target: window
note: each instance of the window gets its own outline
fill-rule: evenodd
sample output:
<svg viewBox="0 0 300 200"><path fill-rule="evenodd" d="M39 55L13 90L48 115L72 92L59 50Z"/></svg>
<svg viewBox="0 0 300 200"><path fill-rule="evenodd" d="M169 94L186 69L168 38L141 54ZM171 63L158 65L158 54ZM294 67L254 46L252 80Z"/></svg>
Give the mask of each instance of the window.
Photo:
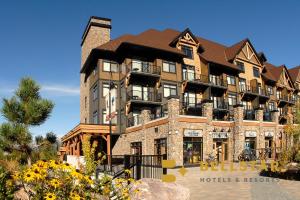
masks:
<svg viewBox="0 0 300 200"><path fill-rule="evenodd" d="M142 155L142 142L134 142L130 144L131 148L131 154L134 155Z"/></svg>
<svg viewBox="0 0 300 200"><path fill-rule="evenodd" d="M278 99L282 98L281 97L281 91L277 90L279 91L276 91L277 100Z"/></svg>
<svg viewBox="0 0 300 200"><path fill-rule="evenodd" d="M245 72L245 70L244 63L242 62L236 61L236 64L241 71L244 72Z"/></svg>
<svg viewBox="0 0 300 200"><path fill-rule="evenodd" d="M103 61L103 71L110 72L110 71L113 72L118 72L118 64L114 62L107 61Z"/></svg>
<svg viewBox="0 0 300 200"><path fill-rule="evenodd" d="M94 111L93 114L93 124L98 124L98 111Z"/></svg>
<svg viewBox="0 0 300 200"><path fill-rule="evenodd" d="M267 86L267 91L269 95L273 95L273 87L271 86Z"/></svg>
<svg viewBox="0 0 300 200"><path fill-rule="evenodd" d="M177 95L177 86L175 85L164 84L163 89L164 93L164 97L175 96Z"/></svg>
<svg viewBox="0 0 300 200"><path fill-rule="evenodd" d="M187 58L193 59L193 49L190 47L186 46L182 46L182 49L183 53L187 56Z"/></svg>
<svg viewBox="0 0 300 200"><path fill-rule="evenodd" d="M93 100L96 100L98 97L98 85L96 84L93 88Z"/></svg>
<svg viewBox="0 0 300 200"><path fill-rule="evenodd" d="M273 102L269 102L268 106L270 111L272 111L276 110L275 105L275 103Z"/></svg>
<svg viewBox="0 0 300 200"><path fill-rule="evenodd" d="M195 106L196 104L197 103L198 103L196 99L196 94L191 92L187 93L184 93L184 100L187 106Z"/></svg>
<svg viewBox="0 0 300 200"><path fill-rule="evenodd" d="M227 83L231 85L235 85L236 84L235 79L235 77L233 76L227 75Z"/></svg>
<svg viewBox="0 0 300 200"><path fill-rule="evenodd" d="M260 77L260 73L258 68L254 67L253 68L253 76L259 78Z"/></svg>
<svg viewBox="0 0 300 200"><path fill-rule="evenodd" d="M240 91L243 92L246 90L246 80L245 79L241 79L240 77L239 82Z"/></svg>
<svg viewBox="0 0 300 200"><path fill-rule="evenodd" d="M228 94L228 102L229 106L232 106L237 104L237 95L235 94Z"/></svg>
<svg viewBox="0 0 300 200"><path fill-rule="evenodd" d="M163 71L166 72L176 73L176 64L173 62L171 62L163 61Z"/></svg>
<svg viewBox="0 0 300 200"><path fill-rule="evenodd" d="M186 80L194 80L195 78L195 67L193 66L183 65L183 70L182 68L183 72L183 79Z"/></svg>
<svg viewBox="0 0 300 200"><path fill-rule="evenodd" d="M109 84L107 83L103 83L102 88L102 96L105 97L109 92Z"/></svg>
<svg viewBox="0 0 300 200"><path fill-rule="evenodd" d="M102 112L102 123L105 124L109 124L109 117L107 116L107 112L108 111L104 110ZM112 120L112 124L116 124L117 120L117 111L116 114L114 118Z"/></svg>
<svg viewBox="0 0 300 200"><path fill-rule="evenodd" d="M148 62L137 60L133 60L132 63L132 71L141 72L149 73L151 72L150 70L150 66Z"/></svg>
<svg viewBox="0 0 300 200"><path fill-rule="evenodd" d="M163 139L155 139L154 142L154 155L160 155L167 154L167 139L165 138L161 138Z"/></svg>

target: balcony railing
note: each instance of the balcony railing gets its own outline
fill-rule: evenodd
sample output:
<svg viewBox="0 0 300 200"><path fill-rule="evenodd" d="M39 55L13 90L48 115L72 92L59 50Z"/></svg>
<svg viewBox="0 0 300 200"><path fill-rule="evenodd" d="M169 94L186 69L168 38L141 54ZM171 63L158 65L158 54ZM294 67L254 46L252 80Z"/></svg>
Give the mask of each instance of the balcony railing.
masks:
<svg viewBox="0 0 300 200"><path fill-rule="evenodd" d="M220 101L213 101L213 109L217 109L228 110L229 108L229 103L227 101L223 100L218 100Z"/></svg>
<svg viewBox="0 0 300 200"><path fill-rule="evenodd" d="M133 115L135 116L128 117L127 120L127 127L130 127L135 126L141 124L141 122L140 115Z"/></svg>
<svg viewBox="0 0 300 200"><path fill-rule="evenodd" d="M209 83L214 86L228 87L227 86L227 81L225 80L220 76L214 76L210 75L209 78Z"/></svg>
<svg viewBox="0 0 300 200"><path fill-rule="evenodd" d="M277 99L279 99L281 101L289 101L289 99L287 95L277 95Z"/></svg>
<svg viewBox="0 0 300 200"><path fill-rule="evenodd" d="M263 121L269 121L269 122L273 121L272 118L272 112L269 110L264 110L263 115Z"/></svg>
<svg viewBox="0 0 300 200"><path fill-rule="evenodd" d="M256 120L256 118L255 111L252 109L245 109L244 112L244 120Z"/></svg>
<svg viewBox="0 0 300 200"><path fill-rule="evenodd" d="M209 80L208 76L201 74L197 74L194 72L183 72L183 80L192 81L193 81L201 83L208 83L209 81Z"/></svg>
<svg viewBox="0 0 300 200"><path fill-rule="evenodd" d="M190 97L186 97L182 103L183 107L192 107L196 108L198 107L202 107L201 99L200 101L199 99Z"/></svg>
<svg viewBox="0 0 300 200"><path fill-rule="evenodd" d="M132 100L140 101L155 102L161 102L162 98L161 94L159 93L155 93L146 91L134 90L130 90L127 94L127 101Z"/></svg>
<svg viewBox="0 0 300 200"><path fill-rule="evenodd" d="M147 74L151 74L160 75L161 73L161 68L158 66L145 62L134 62L134 61L127 65L127 73L132 72L138 72Z"/></svg>

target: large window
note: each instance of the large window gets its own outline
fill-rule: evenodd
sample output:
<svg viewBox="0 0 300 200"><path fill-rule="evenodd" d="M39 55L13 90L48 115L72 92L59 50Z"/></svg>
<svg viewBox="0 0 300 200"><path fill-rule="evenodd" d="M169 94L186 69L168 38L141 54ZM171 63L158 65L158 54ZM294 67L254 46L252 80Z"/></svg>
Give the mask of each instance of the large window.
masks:
<svg viewBox="0 0 300 200"><path fill-rule="evenodd" d="M164 92L164 97L175 96L177 95L177 87L176 85L164 84L163 88Z"/></svg>
<svg viewBox="0 0 300 200"><path fill-rule="evenodd" d="M242 62L236 61L236 64L241 71L244 72L245 72L245 70L244 63Z"/></svg>
<svg viewBox="0 0 300 200"><path fill-rule="evenodd" d="M194 66L184 65L183 66L183 70L182 68L183 72L183 79L186 80L194 80L195 78L195 68Z"/></svg>
<svg viewBox="0 0 300 200"><path fill-rule="evenodd" d="M148 62L137 60L133 60L132 63L132 71L142 72L149 73L150 73L150 66Z"/></svg>
<svg viewBox="0 0 300 200"><path fill-rule="evenodd" d="M163 61L163 71L166 72L176 73L176 64L173 62Z"/></svg>
<svg viewBox="0 0 300 200"><path fill-rule="evenodd" d="M270 111L272 111L276 110L275 105L275 103L273 102L269 102L268 106Z"/></svg>
<svg viewBox="0 0 300 200"><path fill-rule="evenodd" d="M131 154L134 155L142 155L142 142L135 142L131 143L130 148L131 146Z"/></svg>
<svg viewBox="0 0 300 200"><path fill-rule="evenodd" d="M160 155L167 154L167 140L166 138L162 138L160 139L155 139L154 142L154 152L155 150L154 154L156 155Z"/></svg>
<svg viewBox="0 0 300 200"><path fill-rule="evenodd" d="M232 106L237 104L237 95L235 94L228 94L228 102L229 106Z"/></svg>
<svg viewBox="0 0 300 200"><path fill-rule="evenodd" d="M259 78L260 77L260 73L258 68L257 67L253 67L253 76Z"/></svg>
<svg viewBox="0 0 300 200"><path fill-rule="evenodd" d="M235 81L235 77L230 75L227 75L227 83L230 85L234 85L237 83Z"/></svg>
<svg viewBox="0 0 300 200"><path fill-rule="evenodd" d="M98 85L97 84L93 87L92 92L93 90L93 100L96 100L98 97Z"/></svg>
<svg viewBox="0 0 300 200"><path fill-rule="evenodd" d="M241 78L239 80L239 85L241 93L242 92L246 90L246 80Z"/></svg>
<svg viewBox="0 0 300 200"><path fill-rule="evenodd" d="M273 87L271 86L267 86L267 92L269 95L273 95Z"/></svg>
<svg viewBox="0 0 300 200"><path fill-rule="evenodd" d="M184 100L187 106L194 106L199 102L195 102L197 101L196 99L196 94L191 92L190 92L188 93L184 93Z"/></svg>
<svg viewBox="0 0 300 200"><path fill-rule="evenodd" d="M102 96L105 97L109 92L109 83L103 83L102 88Z"/></svg>
<svg viewBox="0 0 300 200"><path fill-rule="evenodd" d="M190 47L186 46L182 46L182 49L183 53L187 56L187 58L193 59L193 49Z"/></svg>
<svg viewBox="0 0 300 200"><path fill-rule="evenodd" d="M103 71L110 72L110 71L113 72L118 72L118 64L114 62L108 61L103 61Z"/></svg>
<svg viewBox="0 0 300 200"><path fill-rule="evenodd" d="M97 110L93 112L93 124L98 124L98 111Z"/></svg>

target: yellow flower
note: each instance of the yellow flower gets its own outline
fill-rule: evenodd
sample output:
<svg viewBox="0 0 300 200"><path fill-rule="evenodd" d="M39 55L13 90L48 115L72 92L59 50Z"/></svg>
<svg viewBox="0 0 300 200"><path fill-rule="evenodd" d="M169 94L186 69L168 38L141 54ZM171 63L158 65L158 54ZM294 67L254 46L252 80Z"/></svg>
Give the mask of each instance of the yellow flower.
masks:
<svg viewBox="0 0 300 200"><path fill-rule="evenodd" d="M71 200L81 200L81 198L77 193L73 192L71 192L70 195Z"/></svg>
<svg viewBox="0 0 300 200"><path fill-rule="evenodd" d="M71 176L78 179L82 179L85 177L83 175L76 170L72 170L70 173Z"/></svg>
<svg viewBox="0 0 300 200"><path fill-rule="evenodd" d="M61 184L61 182L57 179L51 179L53 180L49 180L51 181L49 182L51 186L55 187L53 188L58 188Z"/></svg>
<svg viewBox="0 0 300 200"><path fill-rule="evenodd" d="M31 182L35 180L34 174L31 172L26 172L24 175L24 181L27 182Z"/></svg>
<svg viewBox="0 0 300 200"><path fill-rule="evenodd" d="M90 176L84 176L84 180L89 184L93 184L93 181Z"/></svg>
<svg viewBox="0 0 300 200"><path fill-rule="evenodd" d="M50 160L49 163L49 167L54 169L58 169L60 165L60 163L59 162L54 160Z"/></svg>
<svg viewBox="0 0 300 200"><path fill-rule="evenodd" d="M130 175L131 174L131 170L127 169L123 171L126 173L124 174Z"/></svg>
<svg viewBox="0 0 300 200"><path fill-rule="evenodd" d="M45 197L44 196L45 200L55 200L56 198L55 194L53 193L49 193L51 192L47 193Z"/></svg>
<svg viewBox="0 0 300 200"><path fill-rule="evenodd" d="M74 167L73 167L68 163L63 163L62 165L61 163L61 168L64 170L75 170Z"/></svg>
<svg viewBox="0 0 300 200"><path fill-rule="evenodd" d="M103 191L103 195L107 195L106 196L110 194L110 188L106 186L104 186Z"/></svg>

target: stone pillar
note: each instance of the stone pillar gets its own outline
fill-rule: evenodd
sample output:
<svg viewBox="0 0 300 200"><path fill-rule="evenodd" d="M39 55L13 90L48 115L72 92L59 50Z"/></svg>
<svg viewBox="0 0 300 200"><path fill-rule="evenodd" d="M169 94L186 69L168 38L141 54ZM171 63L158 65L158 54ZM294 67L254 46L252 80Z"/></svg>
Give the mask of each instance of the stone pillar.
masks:
<svg viewBox="0 0 300 200"><path fill-rule="evenodd" d="M263 122L263 110L262 109L258 109L255 111L256 115L256 120L260 122Z"/></svg>
<svg viewBox="0 0 300 200"><path fill-rule="evenodd" d="M238 161L238 156L240 155L244 148L244 141L245 139L243 125L243 106L241 105L236 105L234 108L234 123L235 125L233 131L233 159L234 161Z"/></svg>
<svg viewBox="0 0 300 200"><path fill-rule="evenodd" d="M142 151L143 155L152 155L155 153L153 152L149 152L149 148L148 148L150 144L154 142L149 140L151 139L150 138L154 139L152 138L154 137L149 137L149 135L147 134L154 134L152 133L148 133L148 132L149 130L144 127L147 122L151 121L151 110L148 108L143 108L140 115L141 119L141 123L143 127L142 132L143 132L142 141Z"/></svg>
<svg viewBox="0 0 300 200"><path fill-rule="evenodd" d="M213 139L211 134L213 131L214 127L212 126L213 114L213 105L211 101L206 101L203 105L203 116L207 118L207 122L206 131L203 131L207 134L203 136L203 160L205 161L208 157L209 154L213 153Z"/></svg>
<svg viewBox="0 0 300 200"><path fill-rule="evenodd" d="M207 116L207 120L209 124L211 124L213 117L213 104L210 102L205 102L203 105L203 113L206 118Z"/></svg>
<svg viewBox="0 0 300 200"><path fill-rule="evenodd" d="M177 119L179 114L180 105L179 103L179 99L172 98L168 100L168 119L169 127L167 139L167 147L168 147L167 151L168 155L167 155L169 160L174 159L176 162L176 166L182 166L183 164L183 133L179 131L179 127Z"/></svg>

